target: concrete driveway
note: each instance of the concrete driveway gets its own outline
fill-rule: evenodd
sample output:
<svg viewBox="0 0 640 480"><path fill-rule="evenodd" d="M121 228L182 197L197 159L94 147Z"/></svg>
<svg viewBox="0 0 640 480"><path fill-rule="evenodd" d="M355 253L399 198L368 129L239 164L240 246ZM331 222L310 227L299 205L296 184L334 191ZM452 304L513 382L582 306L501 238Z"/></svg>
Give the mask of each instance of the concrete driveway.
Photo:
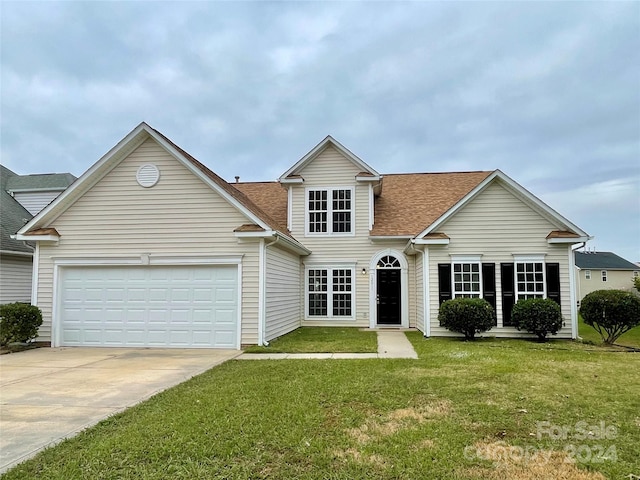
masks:
<svg viewBox="0 0 640 480"><path fill-rule="evenodd" d="M240 354L238 350L200 349L72 348L42 348L0 356L0 473L49 446L69 437L109 416L121 411L209 369Z"/></svg>

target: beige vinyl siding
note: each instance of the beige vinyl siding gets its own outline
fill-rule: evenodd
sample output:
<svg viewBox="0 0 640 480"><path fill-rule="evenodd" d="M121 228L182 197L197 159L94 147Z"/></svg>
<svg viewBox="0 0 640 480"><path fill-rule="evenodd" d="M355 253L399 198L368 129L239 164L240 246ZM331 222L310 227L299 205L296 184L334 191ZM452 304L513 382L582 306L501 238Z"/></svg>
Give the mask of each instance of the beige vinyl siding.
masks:
<svg viewBox="0 0 640 480"><path fill-rule="evenodd" d="M500 263L514 263L514 254L524 255L543 254L545 263L560 263L561 304L565 327L558 333L558 337L571 337L571 310L569 266L569 246L561 244L548 244L546 238L550 231L559 228L507 190L498 182L494 182L475 198L443 224L438 230L450 236L450 244L446 246L429 246L429 268L431 323L431 335L450 335L449 331L439 326L437 317L439 308L438 293L438 263L451 263L451 255L482 255L481 259L482 263L496 263L496 309L498 317L498 326L502 326L502 313ZM486 335L505 336L527 335L512 327L494 328Z"/></svg>
<svg viewBox="0 0 640 480"><path fill-rule="evenodd" d="M32 256L10 255L2 254L0 257L0 304L19 302L30 303L31 299L32 281Z"/></svg>
<svg viewBox="0 0 640 480"><path fill-rule="evenodd" d="M577 299L581 301L584 296L596 290L607 289L618 289L630 291L635 291L633 284L634 274L634 270L609 270L601 268L599 269L591 269L591 279L587 280L585 277L585 271L590 269L585 269L577 270L576 275L578 286ZM602 271L607 270L607 282L602 282ZM640 267L636 271L640 272Z"/></svg>
<svg viewBox="0 0 640 480"><path fill-rule="evenodd" d="M13 197L28 211L34 216L61 194L61 191L51 191L47 192L16 192Z"/></svg>
<svg viewBox="0 0 640 480"><path fill-rule="evenodd" d="M354 164L333 147L329 146L300 172L305 183L290 185L292 192L291 230L294 237L298 239L313 253L301 261L306 265L326 265L330 266L336 262L354 261L355 301L354 317L349 319L322 319L308 318L305 310L303 325L325 325L369 327L370 318L370 285L374 278L369 272L371 259L379 252L390 248L402 253L406 245L405 241L386 242L382 244L372 244L369 238L369 185L365 183L356 183L355 176L361 171ZM306 209L306 193L309 188L354 187L354 235L305 235ZM415 326L415 299L413 294L415 277L413 257L406 257L409 264L408 280L409 302L409 321L411 326ZM367 275L362 275L362 268L367 270Z"/></svg>
<svg viewBox="0 0 640 480"><path fill-rule="evenodd" d="M139 258L142 254L170 256L191 256L242 255L242 344L257 344L259 246L258 242L238 242L233 233L234 229L247 222L247 218L150 138L137 148L65 212L48 226L56 228L60 235L59 245L42 243L40 254L40 280L38 290L38 304L43 311L44 321L40 335L42 339L50 339L53 295L54 258ZM154 163L160 169L160 181L153 188L143 188L136 183L136 170L145 163Z"/></svg>
<svg viewBox="0 0 640 480"><path fill-rule="evenodd" d="M283 335L299 327L301 323L302 314L301 301L301 268L299 256L273 246L267 248L266 265L266 328L265 337L268 341Z"/></svg>

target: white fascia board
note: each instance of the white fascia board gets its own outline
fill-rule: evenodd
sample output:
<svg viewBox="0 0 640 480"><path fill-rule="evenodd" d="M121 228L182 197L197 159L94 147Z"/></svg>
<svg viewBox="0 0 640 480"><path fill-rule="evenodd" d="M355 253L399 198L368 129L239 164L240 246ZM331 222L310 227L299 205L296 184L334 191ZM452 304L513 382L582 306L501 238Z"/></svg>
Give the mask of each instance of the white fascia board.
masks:
<svg viewBox="0 0 640 480"><path fill-rule="evenodd" d="M272 230L261 232L234 232L234 235L238 238L245 238L266 239L268 238L275 239L284 243L291 249L300 255L310 255L312 252L303 245L295 240L279 232Z"/></svg>
<svg viewBox="0 0 640 480"><path fill-rule="evenodd" d="M318 155L330 144L332 145L347 158L364 171L371 173L374 175L379 176L380 174L372 168L332 137L328 135L309 152L284 173L279 177L279 181L283 181L287 177L303 167Z"/></svg>
<svg viewBox="0 0 640 480"><path fill-rule="evenodd" d="M234 232L234 236L238 238L263 238L274 237L276 234L276 232L272 230L267 230L263 231L244 231Z"/></svg>
<svg viewBox="0 0 640 480"><path fill-rule="evenodd" d="M561 238L551 238L546 240L550 244L569 244L582 243L587 241L593 238L594 237L587 236L585 237Z"/></svg>
<svg viewBox="0 0 640 480"><path fill-rule="evenodd" d="M19 233L15 235L15 240L28 241L33 241L38 242L42 241L53 242L59 242L59 236L48 234L50 235L25 235Z"/></svg>
<svg viewBox="0 0 640 480"><path fill-rule="evenodd" d="M295 177L293 178L283 178L279 180L280 183L285 184L300 184L304 183L304 179L301 177Z"/></svg>
<svg viewBox="0 0 640 480"><path fill-rule="evenodd" d="M369 239L373 242L391 241L406 240L410 240L413 238L410 236L369 236Z"/></svg>
<svg viewBox="0 0 640 480"><path fill-rule="evenodd" d="M56 188L50 187L52 188L28 188L16 189L8 190L7 192L13 195L15 193L32 193L55 192L62 192L66 189L65 188L55 187Z"/></svg>
<svg viewBox="0 0 640 480"><path fill-rule="evenodd" d="M413 242L417 245L447 245L451 242L449 238L427 239L422 238L418 238Z"/></svg>
<svg viewBox="0 0 640 480"><path fill-rule="evenodd" d="M357 182L367 183L371 183L378 182L382 177L379 175L375 175L373 176L359 176L361 177L356 176L355 178Z"/></svg>
<svg viewBox="0 0 640 480"><path fill-rule="evenodd" d="M547 205L538 198L505 174L501 170L496 170L486 178L444 214L416 237L420 238L434 231L482 191L497 178L501 181L515 194L518 195L528 203L554 220L562 225L567 229L574 232L582 237L589 237L589 235L581 229Z"/></svg>
<svg viewBox="0 0 640 480"><path fill-rule="evenodd" d="M88 190L107 174L117 163L114 159L124 158L125 154L137 148L142 142L148 138L150 128L146 123L142 122L113 147L94 164L52 202L41 211L19 230L17 234L23 234L34 228L39 227L51 222L66 210L68 206Z"/></svg>
<svg viewBox="0 0 640 480"><path fill-rule="evenodd" d="M29 257L33 257L35 253L24 252L20 251L2 250L0 250L0 254L5 255L22 256Z"/></svg>
<svg viewBox="0 0 640 480"><path fill-rule="evenodd" d="M162 146L168 152L178 160L188 169L220 195L230 204L253 222L266 230L270 228L263 220L259 218L215 182L207 176L187 159L177 150L153 130L149 128L148 132L150 136Z"/></svg>

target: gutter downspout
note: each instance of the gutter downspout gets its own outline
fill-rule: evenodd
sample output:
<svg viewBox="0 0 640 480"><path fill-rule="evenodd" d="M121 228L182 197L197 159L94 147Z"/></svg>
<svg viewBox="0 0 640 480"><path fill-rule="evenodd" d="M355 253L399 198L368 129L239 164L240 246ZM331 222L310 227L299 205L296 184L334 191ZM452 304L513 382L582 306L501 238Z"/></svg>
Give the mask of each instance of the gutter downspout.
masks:
<svg viewBox="0 0 640 480"><path fill-rule="evenodd" d="M276 234L275 239L267 244L265 244L264 238L260 238L259 263L259 268L260 272L259 279L259 300L258 345L261 346L267 346L270 344L265 340L266 326L266 258L267 248L279 242L281 238L280 236Z"/></svg>
<svg viewBox="0 0 640 480"><path fill-rule="evenodd" d="M421 249L417 249L415 245L415 239L411 239L405 249L405 251L415 253L420 253L422 260L422 280L423 290L422 294L423 306L423 323L424 327L423 336L426 338L430 337L430 308L429 299L430 297L429 292L428 251L425 246Z"/></svg>
<svg viewBox="0 0 640 480"><path fill-rule="evenodd" d="M579 246L574 250L570 244L569 247L569 270L570 283L571 321L572 339L579 339L578 330L578 318L577 303L576 290L579 286L576 281L576 277L575 256L574 251L578 249L586 246L586 242L583 242L581 247Z"/></svg>

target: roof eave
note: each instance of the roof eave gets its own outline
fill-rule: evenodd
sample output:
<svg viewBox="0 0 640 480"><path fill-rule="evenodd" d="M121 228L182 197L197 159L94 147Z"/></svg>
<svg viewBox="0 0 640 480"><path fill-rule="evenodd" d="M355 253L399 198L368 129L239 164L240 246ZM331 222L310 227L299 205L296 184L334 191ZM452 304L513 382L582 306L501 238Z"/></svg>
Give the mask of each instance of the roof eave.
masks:
<svg viewBox="0 0 640 480"><path fill-rule="evenodd" d="M390 241L405 240L411 240L413 237L410 235L370 235L369 238L372 242Z"/></svg>
<svg viewBox="0 0 640 480"><path fill-rule="evenodd" d="M36 235L27 235L18 233L18 234L11 236L11 238L15 238L17 240L25 241L48 242L53 242L58 243L60 236L52 234Z"/></svg>
<svg viewBox="0 0 640 480"><path fill-rule="evenodd" d="M550 244L571 244L587 242L593 238L592 236L579 236L577 237L555 238L548 238L547 241Z"/></svg>
<svg viewBox="0 0 640 480"><path fill-rule="evenodd" d="M275 241L281 241L287 245L289 249L303 256L309 256L312 252L299 242L280 232L272 230L266 230L264 231L238 231L234 232L234 237L241 239L257 239L261 238L266 239L272 239Z"/></svg>
<svg viewBox="0 0 640 480"><path fill-rule="evenodd" d="M304 179L301 177L298 177L294 178L283 178L278 181L282 184L300 184L304 183Z"/></svg>
<svg viewBox="0 0 640 480"><path fill-rule="evenodd" d="M417 245L447 245L451 242L449 238L439 238L431 239L417 238L413 243Z"/></svg>

